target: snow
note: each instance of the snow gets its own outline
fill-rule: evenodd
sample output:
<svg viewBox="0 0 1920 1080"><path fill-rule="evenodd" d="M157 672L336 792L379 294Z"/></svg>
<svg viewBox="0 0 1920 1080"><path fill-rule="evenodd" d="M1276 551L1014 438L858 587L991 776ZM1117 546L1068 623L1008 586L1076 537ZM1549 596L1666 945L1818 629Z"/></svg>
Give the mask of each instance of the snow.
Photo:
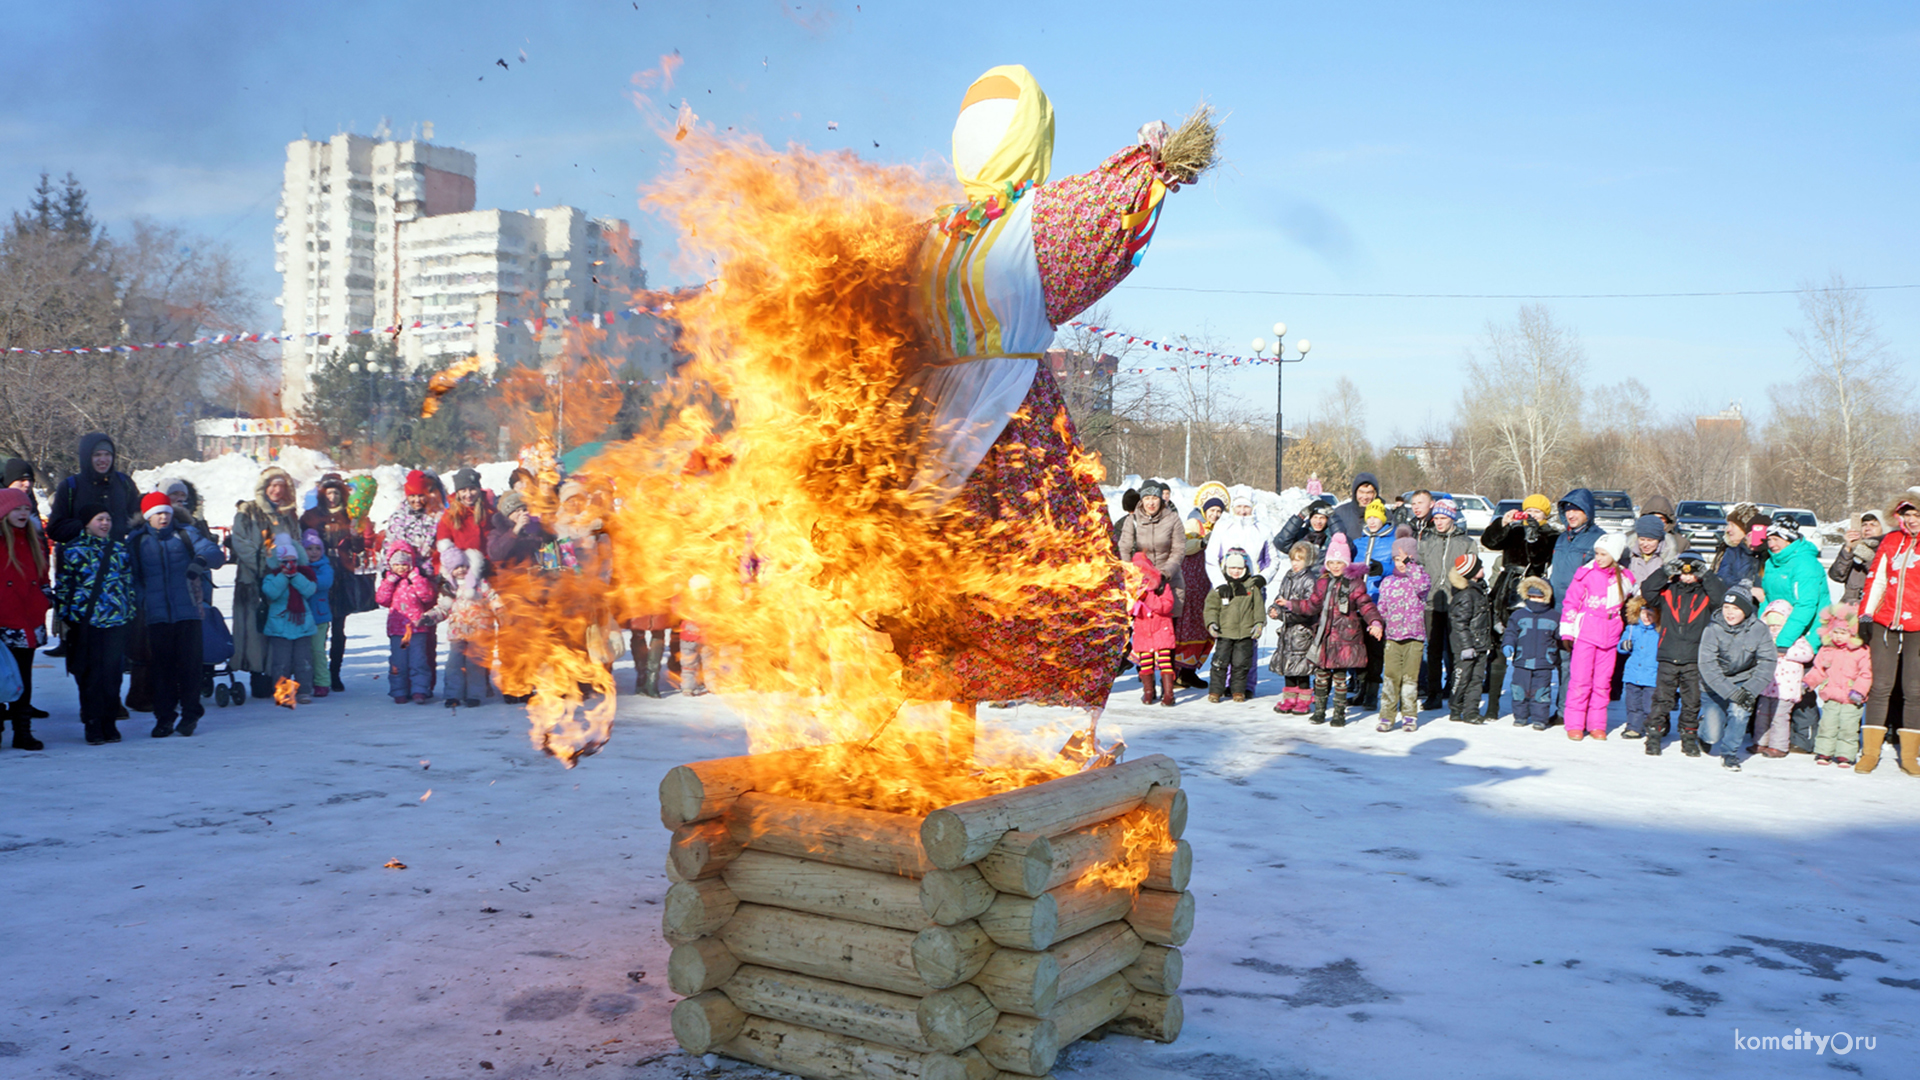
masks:
<svg viewBox="0 0 1920 1080"><path fill-rule="evenodd" d="M1133 676L1118 681L1102 733L1123 730L1134 756L1163 751L1179 760L1192 807L1197 929L1186 949L1185 1034L1171 1047L1117 1037L1071 1049L1055 1076L1128 1080L1418 1076L1804 1076L1833 1064L1868 1076L1911 1075L1920 1061L1919 785L1888 760L1870 777L1815 766L1803 755L1727 773L1713 759L1645 758L1639 742L1571 743L1558 732L1452 724L1431 712L1417 733L1374 733L1371 720L1336 731L1270 712L1277 681L1261 670L1263 696L1236 706L1183 690L1177 707L1142 706ZM281 1076L341 1078L767 1076L723 1061L715 1075L671 1046L660 913L668 835L657 820L656 782L671 764L745 752L740 720L719 697L623 698L612 743L571 771L531 749L520 709L395 706L385 696L382 612L353 616L346 693L288 713L264 704L210 710L195 738L151 740L136 716L122 744L90 749L80 740L71 682L44 657L36 669L45 753L0 750L0 876L7 899L5 960L0 972L0 1076L125 1078ZM1795 1030L1876 1038L1850 1054L1733 1050L1733 1038ZM1035 726L1072 718L1060 709L982 710L983 722Z"/></svg>

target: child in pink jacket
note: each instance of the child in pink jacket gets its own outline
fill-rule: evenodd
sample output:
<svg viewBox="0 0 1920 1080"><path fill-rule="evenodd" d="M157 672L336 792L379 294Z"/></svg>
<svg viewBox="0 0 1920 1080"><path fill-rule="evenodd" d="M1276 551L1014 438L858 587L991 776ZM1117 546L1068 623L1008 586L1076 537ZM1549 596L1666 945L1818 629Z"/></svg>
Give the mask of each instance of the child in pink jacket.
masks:
<svg viewBox="0 0 1920 1080"><path fill-rule="evenodd" d="M1823 611L1820 634L1823 644L1805 676L1805 685L1817 692L1822 712L1815 738L1815 763L1851 768L1858 754L1863 705L1873 682L1870 655L1859 633L1857 611L1851 604L1834 604Z"/></svg>
<svg viewBox="0 0 1920 1080"><path fill-rule="evenodd" d="M1160 684L1160 704L1173 706L1175 670L1173 660L1176 638L1172 616L1174 601L1173 589L1145 552L1134 553L1132 563L1143 573L1143 581L1129 610L1133 620L1132 649L1140 670L1144 705L1156 701L1155 678L1157 673Z"/></svg>
<svg viewBox="0 0 1920 1080"><path fill-rule="evenodd" d="M440 596L436 583L418 567L418 552L405 540L390 542L385 555L385 571L375 589L376 603L389 609L387 632L390 642L389 691L396 704L429 702L435 663L432 612Z"/></svg>
<svg viewBox="0 0 1920 1080"><path fill-rule="evenodd" d="M1576 742L1586 736L1603 741L1607 736L1609 696L1619 641L1624 631L1624 605L1635 589L1633 578L1618 564L1627 544L1624 535L1608 534L1595 543L1592 561L1576 572L1563 598L1560 628L1561 640L1572 642L1564 716L1567 736Z"/></svg>

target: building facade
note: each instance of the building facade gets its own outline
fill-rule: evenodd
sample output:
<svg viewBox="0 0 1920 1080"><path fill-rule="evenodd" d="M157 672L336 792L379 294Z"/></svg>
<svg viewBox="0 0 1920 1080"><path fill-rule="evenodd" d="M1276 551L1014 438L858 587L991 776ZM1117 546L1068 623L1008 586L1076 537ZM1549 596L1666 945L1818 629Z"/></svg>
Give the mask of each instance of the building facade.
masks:
<svg viewBox="0 0 1920 1080"><path fill-rule="evenodd" d="M282 409L291 415L306 400L312 368L344 345L352 330L425 324L398 337L401 359L410 368L433 368L450 359L478 356L489 373L499 365L540 365L566 348L566 331L530 332L528 321L586 319L628 307L647 280L626 222L593 217L567 206L530 211L474 210L476 161L471 153L418 140L388 141L344 133L325 141L301 140L289 143L275 239L276 270L283 275L282 326L294 338L283 344ZM654 379L672 369L668 336L658 319L643 317L617 321L590 345L593 352ZM475 323L471 327L425 330L452 323Z"/></svg>

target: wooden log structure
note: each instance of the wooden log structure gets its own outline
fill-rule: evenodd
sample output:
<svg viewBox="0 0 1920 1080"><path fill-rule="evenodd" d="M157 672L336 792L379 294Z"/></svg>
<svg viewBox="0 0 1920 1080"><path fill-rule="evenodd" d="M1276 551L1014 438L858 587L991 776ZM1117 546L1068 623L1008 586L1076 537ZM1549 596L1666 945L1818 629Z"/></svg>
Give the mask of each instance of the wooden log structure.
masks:
<svg viewBox="0 0 1920 1080"><path fill-rule="evenodd" d="M930 862L945 870L975 863L987 854L1007 831L1018 830L1052 836L1125 814L1141 805L1155 783L1168 788L1178 788L1178 766L1164 754L1151 756L945 807L928 814L920 827L921 843Z"/></svg>
<svg viewBox="0 0 1920 1080"><path fill-rule="evenodd" d="M675 1038L688 1052L721 1054L816 1080L1035 1080L1047 1076L1063 1047L1096 1031L1173 1042L1183 1024L1180 945L1193 931L1192 850L1183 840L1188 805L1173 760L1157 755L942 808L921 818L788 797L763 790L810 768L832 768L830 747L691 763L671 770L660 785L662 819L672 831L661 929L671 944L667 985L682 997L669 1016ZM1126 838L1146 815L1170 841L1149 852L1128 849Z"/></svg>
<svg viewBox="0 0 1920 1080"><path fill-rule="evenodd" d="M729 829L740 843L751 849L807 858L820 862L921 878L931 868L919 844L920 819L907 815L840 806L752 792L739 796L728 816Z"/></svg>

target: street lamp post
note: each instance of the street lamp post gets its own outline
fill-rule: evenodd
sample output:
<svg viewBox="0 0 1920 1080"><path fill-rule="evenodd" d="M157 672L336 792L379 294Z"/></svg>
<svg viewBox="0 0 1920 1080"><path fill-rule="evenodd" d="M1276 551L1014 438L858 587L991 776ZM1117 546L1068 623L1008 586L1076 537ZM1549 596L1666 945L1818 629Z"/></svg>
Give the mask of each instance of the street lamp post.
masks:
<svg viewBox="0 0 1920 1080"><path fill-rule="evenodd" d="M1290 359L1284 356L1283 343L1287 328L1284 322L1276 322L1273 327L1275 337L1271 347L1276 362L1277 376L1275 453L1276 474L1275 492L1284 491L1284 428L1283 413L1284 391L1284 369L1286 364L1303 361L1311 348L1311 341L1302 338L1297 345L1298 355ZM1263 355L1267 349L1265 338L1255 338L1251 344L1255 356Z"/></svg>

